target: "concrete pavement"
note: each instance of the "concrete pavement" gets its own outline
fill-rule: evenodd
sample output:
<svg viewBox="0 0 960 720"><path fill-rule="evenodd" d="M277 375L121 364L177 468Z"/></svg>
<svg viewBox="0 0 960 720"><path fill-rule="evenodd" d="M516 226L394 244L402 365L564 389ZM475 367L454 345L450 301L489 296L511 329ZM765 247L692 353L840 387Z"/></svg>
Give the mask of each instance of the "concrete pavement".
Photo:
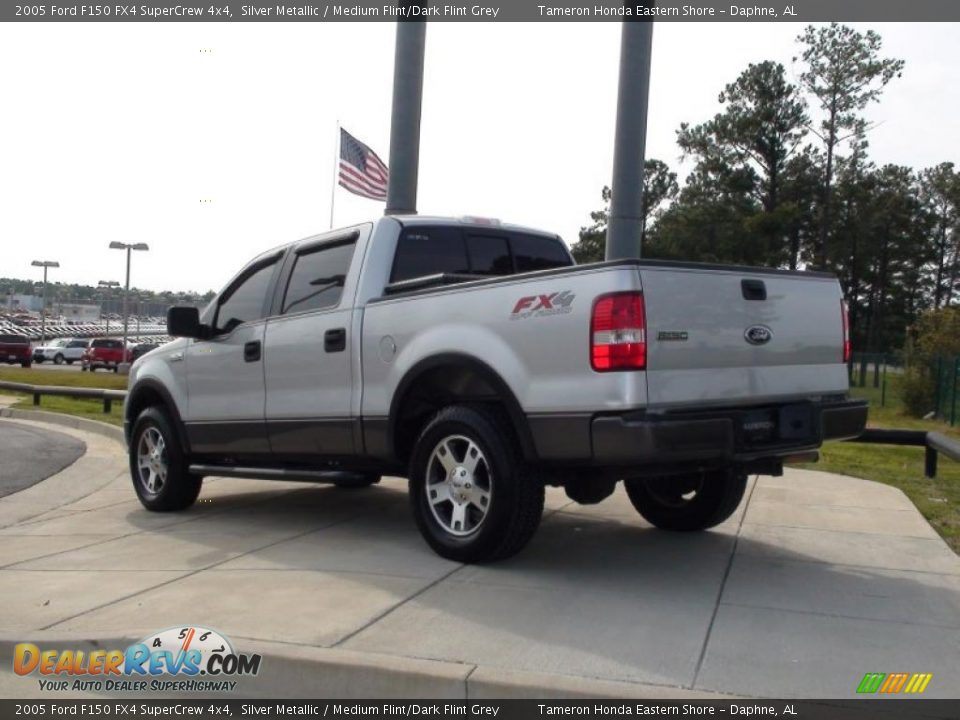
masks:
<svg viewBox="0 0 960 720"><path fill-rule="evenodd" d="M538 536L520 556L492 566L464 566L436 557L419 537L411 520L403 481L392 479L365 490L226 479L207 480L197 506L183 514L151 514L141 509L133 494L117 442L69 428L66 432L88 444L87 454L59 475L0 501L0 591L6 611L0 617L2 653L23 638L60 647L69 641L138 639L155 630L186 623L221 630L243 651L265 652L265 670L245 692L294 696L498 697L537 696L683 697L703 693L767 696L851 698L865 672L933 672L926 697L951 697L960 685L960 561L899 490L863 480L800 470L750 483L747 499L735 517L710 533L672 534L652 529L633 510L622 491L598 506L578 506L559 491L548 490L547 511ZM14 677L5 659L0 666L0 696L36 693L36 680Z"/></svg>

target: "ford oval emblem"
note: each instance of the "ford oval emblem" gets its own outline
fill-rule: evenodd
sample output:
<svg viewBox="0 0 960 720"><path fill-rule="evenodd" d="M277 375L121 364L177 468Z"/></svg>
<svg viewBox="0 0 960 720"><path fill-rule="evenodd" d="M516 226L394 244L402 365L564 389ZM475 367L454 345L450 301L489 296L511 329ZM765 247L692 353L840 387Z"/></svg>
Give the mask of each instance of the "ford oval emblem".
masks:
<svg viewBox="0 0 960 720"><path fill-rule="evenodd" d="M768 343L772 338L773 333L769 327L762 325L754 325L746 329L744 333L745 340L752 345L762 345Z"/></svg>

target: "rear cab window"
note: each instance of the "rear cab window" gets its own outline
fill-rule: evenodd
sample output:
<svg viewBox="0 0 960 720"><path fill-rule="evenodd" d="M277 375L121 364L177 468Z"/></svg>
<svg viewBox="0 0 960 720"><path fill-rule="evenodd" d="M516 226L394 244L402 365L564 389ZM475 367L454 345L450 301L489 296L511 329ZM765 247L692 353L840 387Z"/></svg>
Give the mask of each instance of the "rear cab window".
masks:
<svg viewBox="0 0 960 720"><path fill-rule="evenodd" d="M4 334L0 336L0 343L8 344L25 345L30 344L27 338L22 336L10 334Z"/></svg>
<svg viewBox="0 0 960 720"><path fill-rule="evenodd" d="M441 274L467 274L487 277L512 275L518 273L572 266L574 262L562 241L557 237L516 231L456 225L405 226L399 238L390 280L393 283Z"/></svg>

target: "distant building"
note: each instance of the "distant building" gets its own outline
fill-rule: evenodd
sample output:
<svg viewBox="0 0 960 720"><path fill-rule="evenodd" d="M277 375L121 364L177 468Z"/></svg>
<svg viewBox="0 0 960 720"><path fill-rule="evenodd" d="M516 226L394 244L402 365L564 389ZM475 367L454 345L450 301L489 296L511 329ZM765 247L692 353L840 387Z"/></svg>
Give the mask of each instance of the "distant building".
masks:
<svg viewBox="0 0 960 720"><path fill-rule="evenodd" d="M95 305L72 303L56 303L50 310L57 312L67 321L96 322L100 320L101 316L101 310L99 305Z"/></svg>
<svg viewBox="0 0 960 720"><path fill-rule="evenodd" d="M35 295L12 294L7 296L7 309L14 312L41 312L43 305L43 300L41 296Z"/></svg>

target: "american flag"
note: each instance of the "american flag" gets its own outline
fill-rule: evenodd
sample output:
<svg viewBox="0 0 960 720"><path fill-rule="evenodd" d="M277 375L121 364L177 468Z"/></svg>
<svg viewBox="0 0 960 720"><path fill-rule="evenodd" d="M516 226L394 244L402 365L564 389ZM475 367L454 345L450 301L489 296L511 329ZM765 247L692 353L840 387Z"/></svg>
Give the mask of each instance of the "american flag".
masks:
<svg viewBox="0 0 960 720"><path fill-rule="evenodd" d="M358 195L375 200L386 200L389 173L387 167L373 150L341 128L340 147L339 185Z"/></svg>

